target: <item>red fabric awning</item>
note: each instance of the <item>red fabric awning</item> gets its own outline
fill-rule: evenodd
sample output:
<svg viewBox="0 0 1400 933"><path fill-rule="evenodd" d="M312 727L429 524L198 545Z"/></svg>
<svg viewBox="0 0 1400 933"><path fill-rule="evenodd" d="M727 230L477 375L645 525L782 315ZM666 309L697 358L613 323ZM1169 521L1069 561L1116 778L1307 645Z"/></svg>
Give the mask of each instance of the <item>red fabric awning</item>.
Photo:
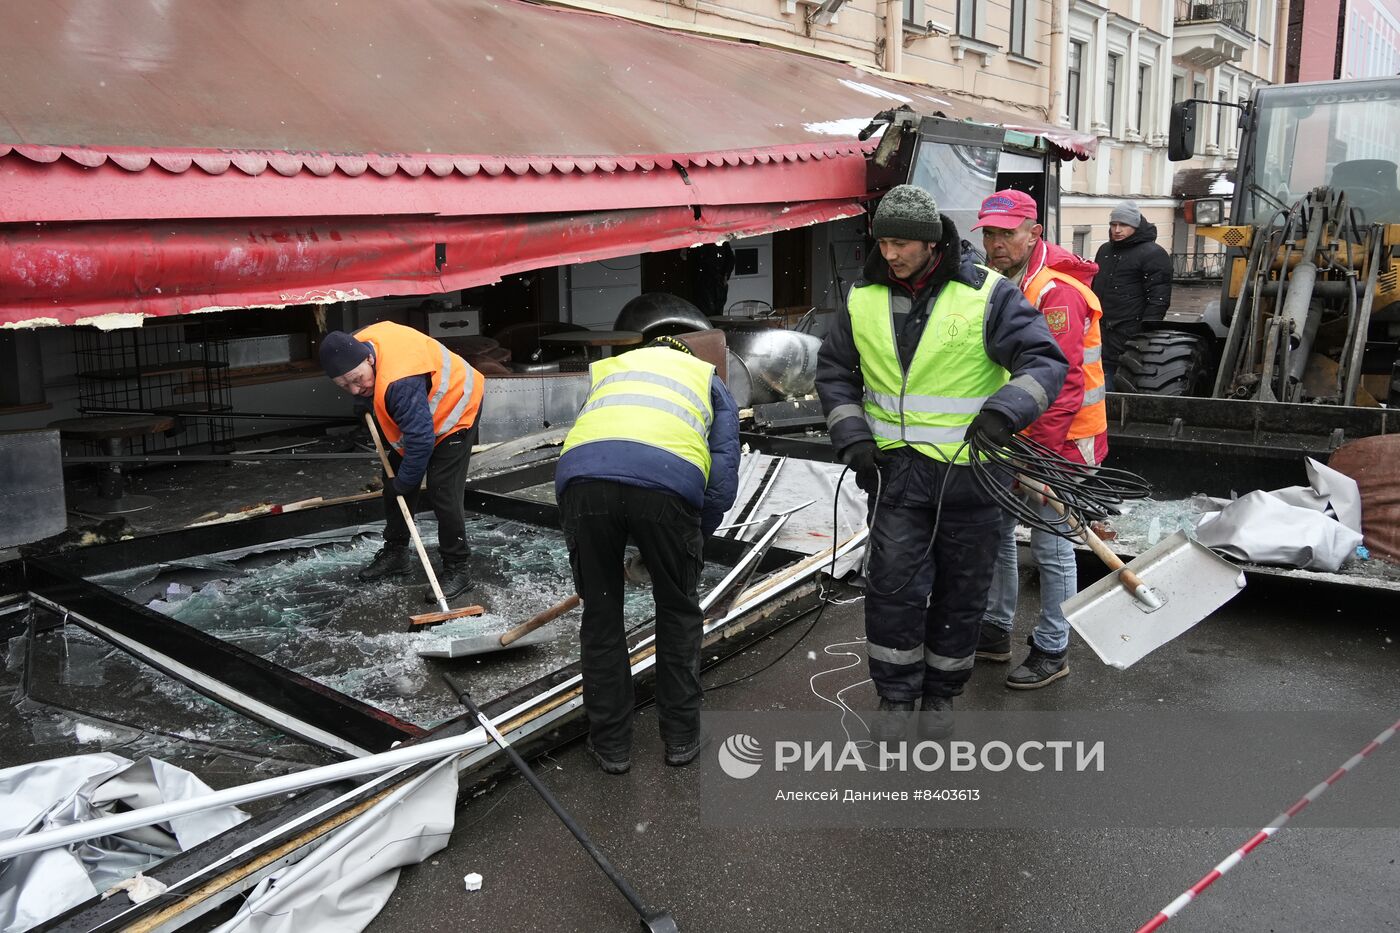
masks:
<svg viewBox="0 0 1400 933"><path fill-rule="evenodd" d="M0 238L0 325L42 317L72 323L102 312L164 314L209 307L289 303L322 294L404 294L493 281L506 272L697 242L723 232L746 235L850 213L865 191L864 152L856 134L875 112L904 102L923 112L996 122L986 108L828 60L512 0L386 4L378 0L307 4L246 0L235 4L50 0L0 6ZM1066 150L1085 153L1093 140L1044 127ZM450 246L443 272L422 265L442 241Z"/></svg>
<svg viewBox="0 0 1400 933"><path fill-rule="evenodd" d="M129 326L140 322L121 316L170 314L258 306L280 306L409 294L433 294L494 282L503 275L551 265L579 263L648 251L682 248L731 237L751 236L859 215L864 210L857 200L710 207L699 220L688 206L577 213L393 220L331 218L288 223L165 221L148 223L47 225L5 231L0 242L0 293L5 295L0 321L45 324L93 323L104 326Z"/></svg>

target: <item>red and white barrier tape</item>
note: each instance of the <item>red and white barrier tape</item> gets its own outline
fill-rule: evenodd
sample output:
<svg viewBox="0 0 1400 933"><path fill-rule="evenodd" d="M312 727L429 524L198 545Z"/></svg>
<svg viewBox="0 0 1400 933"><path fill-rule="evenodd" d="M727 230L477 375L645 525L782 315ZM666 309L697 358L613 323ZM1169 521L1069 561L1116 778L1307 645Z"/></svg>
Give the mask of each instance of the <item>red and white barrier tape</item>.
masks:
<svg viewBox="0 0 1400 933"><path fill-rule="evenodd" d="M1137 930L1137 933L1151 933L1164 925L1217 880L1286 825L1289 821L1373 752L1400 731L1399 719L1339 767L1327 778L1317 785L1239 848Z"/></svg>

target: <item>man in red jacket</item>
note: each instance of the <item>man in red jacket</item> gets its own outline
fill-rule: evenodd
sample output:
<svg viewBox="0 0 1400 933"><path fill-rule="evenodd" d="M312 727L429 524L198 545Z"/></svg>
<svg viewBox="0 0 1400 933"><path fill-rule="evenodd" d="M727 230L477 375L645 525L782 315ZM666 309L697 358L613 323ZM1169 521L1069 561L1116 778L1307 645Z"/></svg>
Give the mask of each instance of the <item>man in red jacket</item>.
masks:
<svg viewBox="0 0 1400 933"><path fill-rule="evenodd" d="M1107 452L1104 380L1101 360L1100 305L1090 286L1098 266L1042 239L1036 202L1024 192L1005 189L984 200L975 229L981 229L988 264L1020 286L1029 301L1044 315L1048 326L1069 363L1069 374L1058 397L1025 432L1029 437L1072 461L1098 466ZM1066 676L1069 626L1060 606L1077 592L1077 574L1073 546L1066 538L1032 529L1030 547L1040 569L1042 602L1037 625L1028 640L1030 654L1008 675L1007 686L1014 689L1036 689ZM1013 517L1006 515L997 563L975 655L984 660L1010 661L1011 634L1018 597L1018 569ZM1056 515L1043 501L1040 507L1048 519Z"/></svg>

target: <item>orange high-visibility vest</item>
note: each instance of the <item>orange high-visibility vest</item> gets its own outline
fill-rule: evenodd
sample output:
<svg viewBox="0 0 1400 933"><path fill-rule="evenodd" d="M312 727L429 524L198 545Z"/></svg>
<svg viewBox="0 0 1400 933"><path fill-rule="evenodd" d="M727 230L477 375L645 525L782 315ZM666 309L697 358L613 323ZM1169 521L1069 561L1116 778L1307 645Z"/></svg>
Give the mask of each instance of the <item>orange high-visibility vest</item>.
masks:
<svg viewBox="0 0 1400 933"><path fill-rule="evenodd" d="M1102 365L1102 343L1100 325L1102 310L1100 301L1092 290L1074 277L1051 268L1046 263L1027 283L1024 290L1027 300L1040 311L1040 297L1052 283L1060 283L1073 288L1083 297L1090 311L1090 324L1084 335L1083 352L1084 395L1081 407L1071 424L1066 439L1073 440L1096 436L1106 431L1105 378Z"/></svg>
<svg viewBox="0 0 1400 933"><path fill-rule="evenodd" d="M389 415L385 403L386 388L397 379L419 375L429 375L428 403L433 415L435 445L454 432L471 427L476 421L484 391L484 380L481 374L438 341L412 328L391 322L379 322L355 332L356 339L373 345L375 357L374 409L377 421L390 445L402 455L402 431Z"/></svg>

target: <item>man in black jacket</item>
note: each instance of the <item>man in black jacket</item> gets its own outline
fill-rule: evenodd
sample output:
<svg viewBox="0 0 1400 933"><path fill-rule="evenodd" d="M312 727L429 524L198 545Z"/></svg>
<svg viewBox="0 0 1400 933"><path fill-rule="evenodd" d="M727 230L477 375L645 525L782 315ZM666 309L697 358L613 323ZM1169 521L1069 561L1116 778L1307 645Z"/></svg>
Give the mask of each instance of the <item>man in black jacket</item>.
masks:
<svg viewBox="0 0 1400 933"><path fill-rule="evenodd" d="M1129 339L1143 331L1143 321L1162 321L1171 303L1172 264L1169 254L1156 243L1157 231L1155 225L1144 220L1136 202L1122 201L1110 214L1110 241L1099 248L1095 260L1100 268L1091 285L1102 306L1103 366L1106 386L1113 391L1118 362Z"/></svg>

